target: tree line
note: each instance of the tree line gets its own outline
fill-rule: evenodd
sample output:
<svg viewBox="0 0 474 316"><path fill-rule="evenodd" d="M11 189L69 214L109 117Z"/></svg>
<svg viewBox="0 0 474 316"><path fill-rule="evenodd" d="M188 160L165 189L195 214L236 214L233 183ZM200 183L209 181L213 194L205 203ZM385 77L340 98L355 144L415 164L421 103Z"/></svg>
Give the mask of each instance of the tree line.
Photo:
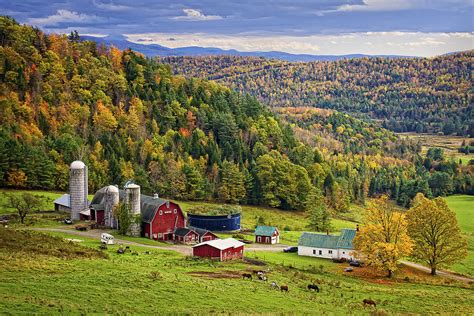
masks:
<svg viewBox="0 0 474 316"><path fill-rule="evenodd" d="M215 80L239 91L249 93L255 96L261 101L275 108L282 107L313 107L333 109L348 113L359 118L374 120L386 128L396 132L440 133L447 135L474 135L474 125L471 86L473 82L471 78L473 50L465 52L431 58L355 58L336 61L290 62L251 57L227 56L183 57L167 57L160 60L171 65L176 73Z"/></svg>

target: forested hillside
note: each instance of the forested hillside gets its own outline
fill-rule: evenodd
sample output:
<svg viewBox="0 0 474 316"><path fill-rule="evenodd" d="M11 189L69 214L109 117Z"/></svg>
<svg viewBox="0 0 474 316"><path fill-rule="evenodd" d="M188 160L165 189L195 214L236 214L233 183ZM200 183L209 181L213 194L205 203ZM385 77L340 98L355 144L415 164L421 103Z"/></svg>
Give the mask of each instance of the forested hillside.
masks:
<svg viewBox="0 0 474 316"><path fill-rule="evenodd" d="M348 149L330 150L316 141L312 147L296 137L291 126L279 121L266 106L247 95L242 95L211 81L173 76L169 66L129 50L121 51L113 47L98 46L93 42L80 40L76 33L69 36L44 33L29 26L20 25L10 18L2 17L0 21L0 186L67 190L68 164L80 158L88 164L90 193L109 183L121 185L129 179L134 179L146 194L156 192L165 197L196 200L218 200L224 202L257 204L300 210L324 203L335 212L347 211L349 202L363 203L367 196L388 193L401 204L407 204L419 190L429 196L458 192L473 192L472 169L445 160L440 153L432 157L420 157L416 148L399 140L389 132L367 126L348 126L340 133L340 126L336 127L337 140L345 144L354 137L366 145L359 148L351 145ZM394 146L388 151L377 149L380 136L386 138Z"/></svg>
<svg viewBox="0 0 474 316"><path fill-rule="evenodd" d="M328 62L322 61L295 63L267 60L263 58L223 56L197 57L174 57L162 58L163 62L171 64L175 72L189 76L215 80L233 89L251 94L272 107L313 107L334 109L349 113L360 118L377 120L384 127L396 132L404 132L409 131L465 135L474 135L474 106L472 102L472 61L474 50L435 58L359 58Z"/></svg>

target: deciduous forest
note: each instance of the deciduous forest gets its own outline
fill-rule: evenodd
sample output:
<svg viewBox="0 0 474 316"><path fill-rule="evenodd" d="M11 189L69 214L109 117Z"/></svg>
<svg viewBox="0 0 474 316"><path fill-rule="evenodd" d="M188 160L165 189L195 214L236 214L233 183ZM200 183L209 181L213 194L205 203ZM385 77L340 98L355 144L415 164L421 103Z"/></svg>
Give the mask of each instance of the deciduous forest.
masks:
<svg viewBox="0 0 474 316"><path fill-rule="evenodd" d="M366 123L336 111L283 111L280 119L265 104L284 106L299 98L289 97L309 88L294 84L296 79L308 83L304 76L317 73L297 69L302 66L281 64L256 81L248 73L234 89L248 91L239 85L268 86L268 95L256 95L261 101L250 95L238 93L216 82L172 74L172 70L188 75L190 60L182 59L171 66L129 50L120 50L80 39L77 33L66 35L46 34L36 28L19 24L11 18L1 17L0 29L0 185L4 187L66 190L68 185L68 164L79 158L88 165L90 193L110 183L121 185L131 178L140 184L144 193L155 193L170 198L264 205L292 210L308 210L309 196L323 196L326 207L334 212L346 212L350 202L365 203L366 197L385 193L402 205L407 205L418 191L430 197L455 193L474 193L473 168L446 159L441 150L432 150L422 156L419 147L378 126ZM407 124L428 113L436 113L436 120L428 115L421 123L423 128L438 130L442 122L452 121L457 132L467 133L464 116L468 115L469 66L465 63L470 54L460 54L429 62L425 60L366 60L308 64L326 70L316 74L326 81L316 95L328 95L328 103L315 105L347 109L354 105L347 94L352 93L372 105L366 107L368 116L393 117ZM399 100L411 100L406 91L417 94L423 104L415 110L403 110ZM371 69L385 69L370 76L360 70L368 63ZM288 89L273 89L272 84L277 77ZM401 89L407 76L418 75L409 78L414 87ZM376 93L381 89L388 90L398 87L393 93ZM345 89L345 84L358 86L351 92ZM229 70L217 69L226 79ZM291 82L281 77L293 73ZM275 101L285 95L286 102ZM392 99L393 107L384 104ZM398 63L399 67L388 67L392 63ZM202 64L215 61L203 59ZM375 87L375 82L387 82Z"/></svg>
<svg viewBox="0 0 474 316"><path fill-rule="evenodd" d="M441 133L448 135L455 134L463 136L474 135L474 107L472 103L472 65L473 51L465 52L430 58L356 58L337 61L289 62L250 57L215 56L199 57L172 57L162 58L163 62L170 64L175 72L187 76L211 79L239 91L250 94L272 107L313 107L333 109L348 113L359 118L376 120L381 126L396 132Z"/></svg>

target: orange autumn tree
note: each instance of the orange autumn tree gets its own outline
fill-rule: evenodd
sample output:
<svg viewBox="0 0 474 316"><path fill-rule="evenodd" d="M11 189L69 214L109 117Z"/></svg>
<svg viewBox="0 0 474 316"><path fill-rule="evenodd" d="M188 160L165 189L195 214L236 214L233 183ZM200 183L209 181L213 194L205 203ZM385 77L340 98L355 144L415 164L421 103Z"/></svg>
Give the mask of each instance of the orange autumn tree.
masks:
<svg viewBox="0 0 474 316"><path fill-rule="evenodd" d="M387 272L389 279L397 269L397 261L411 253L413 247L413 243L408 234L408 224L404 214L397 211L396 207L390 203L387 196L383 196L369 203L366 212L364 220L364 225L361 227L354 240L354 247L357 252L359 257L363 257L367 264L374 267L378 270Z"/></svg>

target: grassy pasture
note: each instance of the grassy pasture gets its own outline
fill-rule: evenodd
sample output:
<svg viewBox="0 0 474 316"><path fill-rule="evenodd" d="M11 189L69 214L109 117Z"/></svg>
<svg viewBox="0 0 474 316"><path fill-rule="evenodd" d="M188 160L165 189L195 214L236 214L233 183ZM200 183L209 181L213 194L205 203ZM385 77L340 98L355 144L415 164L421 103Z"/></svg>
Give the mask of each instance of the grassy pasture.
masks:
<svg viewBox="0 0 474 316"><path fill-rule="evenodd" d="M474 141L474 138L466 138L458 136L449 136L429 134L421 134L415 133L409 132L411 133L396 133L400 136L420 141L422 146L422 153L426 155L428 148L433 147L443 148L447 157L455 159L456 161L461 160L463 165L467 165L468 161L474 158L474 154L465 154L458 152L458 149L461 145L464 139L468 144L470 141Z"/></svg>
<svg viewBox="0 0 474 316"><path fill-rule="evenodd" d="M132 247L140 256L115 254L117 246L109 246L108 259L96 258L60 258L32 252L25 256L0 248L0 310L7 314L33 313L46 314L143 314L190 313L205 314L212 313L235 314L270 313L325 314L369 314L374 308L363 308L361 303L366 297L377 301L377 311L391 313L416 313L473 314L474 308L470 296L473 288L455 283L430 285L398 282L388 285L383 282L369 282L332 271L340 266L322 259L300 258L293 254L275 253L258 254L259 259L265 258L269 265L263 267L239 261L224 263L190 259L171 251ZM286 293L271 289L268 282L243 280L240 274L255 269L269 269L268 276L270 281L288 285L290 290ZM70 236L83 241L76 247L97 248L98 242L84 237ZM321 293L310 293L305 287L312 282L318 283ZM314 266L324 265L323 271L307 267L314 262ZM69 237L65 234L54 234L58 236ZM152 254L143 254L148 249ZM49 246L55 248L56 241Z"/></svg>
<svg viewBox="0 0 474 316"><path fill-rule="evenodd" d="M446 198L449 207L456 212L457 219L462 232L468 243L468 257L462 262L452 266L452 270L456 272L472 276L474 276L474 196L464 195L454 195Z"/></svg>

